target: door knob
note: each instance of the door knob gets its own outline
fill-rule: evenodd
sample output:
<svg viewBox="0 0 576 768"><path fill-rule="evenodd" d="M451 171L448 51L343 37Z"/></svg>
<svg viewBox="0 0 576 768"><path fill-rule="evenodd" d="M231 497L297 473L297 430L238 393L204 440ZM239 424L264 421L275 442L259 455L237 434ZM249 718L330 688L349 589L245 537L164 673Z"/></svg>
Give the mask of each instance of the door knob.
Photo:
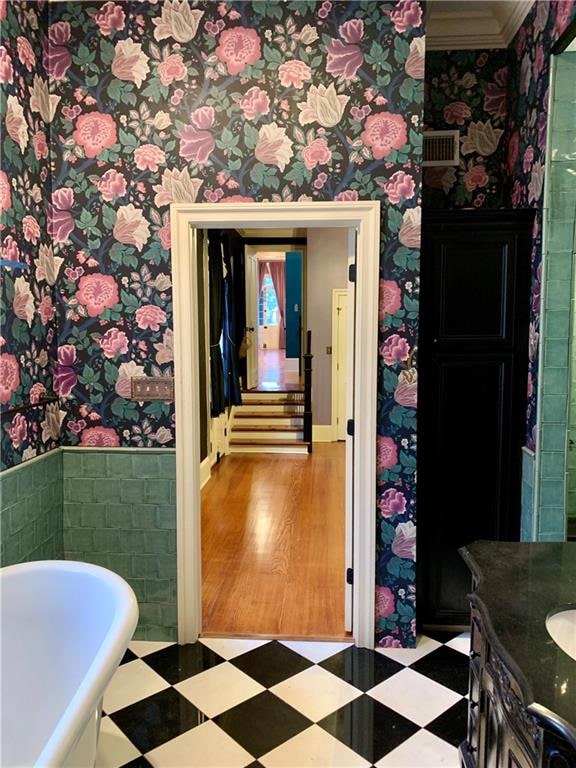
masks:
<svg viewBox="0 0 576 768"><path fill-rule="evenodd" d="M255 328L253 327L245 327L245 331L250 332L254 332L255 330Z"/></svg>

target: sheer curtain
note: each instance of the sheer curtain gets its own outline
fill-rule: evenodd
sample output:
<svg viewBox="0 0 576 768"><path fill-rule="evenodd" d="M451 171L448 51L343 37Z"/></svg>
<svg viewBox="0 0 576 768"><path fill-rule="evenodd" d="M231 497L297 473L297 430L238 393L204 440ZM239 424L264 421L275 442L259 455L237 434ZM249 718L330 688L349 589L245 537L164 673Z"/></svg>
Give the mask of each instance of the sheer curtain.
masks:
<svg viewBox="0 0 576 768"><path fill-rule="evenodd" d="M285 280L285 261L268 261L269 268L277 298L280 316L279 321L279 349L285 349L285 305L286 301Z"/></svg>

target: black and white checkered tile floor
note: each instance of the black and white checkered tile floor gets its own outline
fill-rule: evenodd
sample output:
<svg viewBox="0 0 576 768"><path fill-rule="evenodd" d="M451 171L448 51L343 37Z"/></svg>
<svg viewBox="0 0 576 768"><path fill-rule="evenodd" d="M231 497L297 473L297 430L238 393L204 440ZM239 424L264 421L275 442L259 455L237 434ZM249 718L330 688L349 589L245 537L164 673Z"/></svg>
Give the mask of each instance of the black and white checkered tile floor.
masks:
<svg viewBox="0 0 576 768"><path fill-rule="evenodd" d="M355 767L400 768L458 768L457 747L466 734L469 635L420 636L416 650L382 649L375 651L357 649L346 643L267 641L240 639L204 639L193 645L141 642L132 642L104 697L101 733L96 768L254 768Z"/></svg>

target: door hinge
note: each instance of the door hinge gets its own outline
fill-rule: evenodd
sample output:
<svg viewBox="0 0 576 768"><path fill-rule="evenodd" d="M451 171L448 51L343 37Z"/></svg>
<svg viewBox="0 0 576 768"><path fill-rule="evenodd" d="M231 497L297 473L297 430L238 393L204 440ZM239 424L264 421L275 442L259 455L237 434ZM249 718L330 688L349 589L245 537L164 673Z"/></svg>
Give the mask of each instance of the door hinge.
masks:
<svg viewBox="0 0 576 768"><path fill-rule="evenodd" d="M346 571L346 583L349 585L353 585L353 568L347 568Z"/></svg>
<svg viewBox="0 0 576 768"><path fill-rule="evenodd" d="M356 282L356 264L355 263L349 265L349 282Z"/></svg>
<svg viewBox="0 0 576 768"><path fill-rule="evenodd" d="M354 435L354 419L348 419L347 422L347 426L346 430L348 436L353 437Z"/></svg>

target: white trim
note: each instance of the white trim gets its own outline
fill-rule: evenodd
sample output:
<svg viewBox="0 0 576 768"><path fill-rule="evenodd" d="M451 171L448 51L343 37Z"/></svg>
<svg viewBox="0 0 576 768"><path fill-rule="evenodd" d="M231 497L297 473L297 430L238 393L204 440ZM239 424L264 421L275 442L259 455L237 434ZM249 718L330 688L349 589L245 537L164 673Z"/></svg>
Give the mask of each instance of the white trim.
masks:
<svg viewBox="0 0 576 768"><path fill-rule="evenodd" d="M356 394L353 414L355 422L354 479L354 560L355 566L353 632L356 645L363 647L374 647L375 567L377 351L378 335L378 300L380 245L380 203L376 201L328 202L213 204L171 204L172 257L174 297L176 428L178 447L176 454L177 478L178 637L180 643L196 641L201 629L199 442L194 405L198 399L197 341L195 332L196 287L195 270L191 268L190 229L297 227L313 228L340 227L357 230L357 259L355 353L354 377Z"/></svg>
<svg viewBox="0 0 576 768"><path fill-rule="evenodd" d="M3 478L9 474L24 467L28 467L35 463L37 463L41 460L58 453L62 453L63 449L62 447L57 447L55 448L20 462L19 463L0 470L0 476Z"/></svg>
<svg viewBox="0 0 576 768"><path fill-rule="evenodd" d="M285 357L285 371L291 373L299 373L300 362L299 358L291 358Z"/></svg>
<svg viewBox="0 0 576 768"><path fill-rule="evenodd" d="M200 490L204 487L209 480L211 476L211 462L209 454L200 464Z"/></svg>
<svg viewBox="0 0 576 768"><path fill-rule="evenodd" d="M451 3L436 0L427 4L426 50L453 50L507 48L513 40L518 30L534 4L534 0L513 0L485 3L483 8L466 9L466 3Z"/></svg>
<svg viewBox="0 0 576 768"><path fill-rule="evenodd" d="M335 430L333 425L313 425L313 442L335 442L336 440Z"/></svg>
<svg viewBox="0 0 576 768"><path fill-rule="evenodd" d="M337 440L339 431L338 410L340 390L338 373L336 369L336 364L339 353L339 339L337 333L338 325L338 317L336 312L338 300L341 296L346 296L347 300L349 293L348 288L337 288L332 290L331 327L332 358L331 373L331 413L332 427L334 434L334 439ZM345 379L348 379L353 366L348 366L348 370L343 372ZM353 313L350 318L347 310L347 325L351 321L354 326ZM347 326L346 330L346 348L348 346L349 328ZM347 349L347 356L353 354L353 350ZM348 411L348 402L346 399L346 410Z"/></svg>
<svg viewBox="0 0 576 768"><path fill-rule="evenodd" d="M142 453L147 455L152 453L175 454L176 448L144 447L138 447L122 446L118 447L96 446L63 446L59 449L65 452L114 453Z"/></svg>

